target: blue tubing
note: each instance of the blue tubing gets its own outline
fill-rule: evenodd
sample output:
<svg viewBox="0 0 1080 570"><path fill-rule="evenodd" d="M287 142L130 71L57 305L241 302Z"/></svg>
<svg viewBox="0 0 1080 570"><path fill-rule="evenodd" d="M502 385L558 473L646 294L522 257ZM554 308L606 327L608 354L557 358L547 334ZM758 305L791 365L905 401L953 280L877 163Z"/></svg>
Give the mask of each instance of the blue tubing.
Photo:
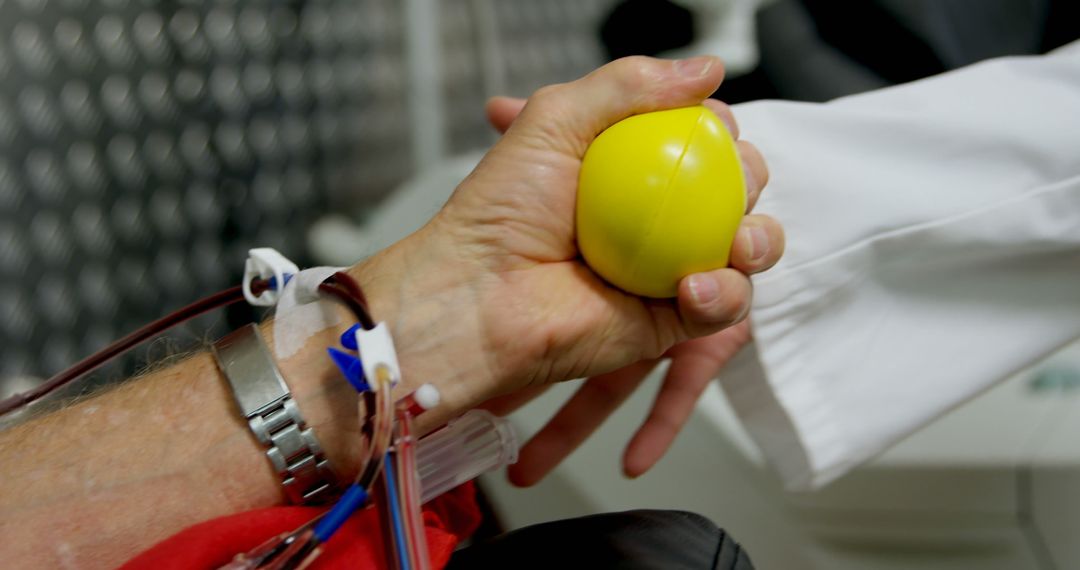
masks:
<svg viewBox="0 0 1080 570"><path fill-rule="evenodd" d="M325 542L339 529L350 516L367 502L368 495L365 489L358 484L352 484L334 506L315 526L313 532L316 538L321 542Z"/></svg>
<svg viewBox="0 0 1080 570"><path fill-rule="evenodd" d="M399 570L411 570L410 558L403 518L402 508L398 498L397 486L398 482L395 476L394 454L388 453L383 466L384 470L383 474L389 505L388 510L391 516L394 542L398 554Z"/></svg>

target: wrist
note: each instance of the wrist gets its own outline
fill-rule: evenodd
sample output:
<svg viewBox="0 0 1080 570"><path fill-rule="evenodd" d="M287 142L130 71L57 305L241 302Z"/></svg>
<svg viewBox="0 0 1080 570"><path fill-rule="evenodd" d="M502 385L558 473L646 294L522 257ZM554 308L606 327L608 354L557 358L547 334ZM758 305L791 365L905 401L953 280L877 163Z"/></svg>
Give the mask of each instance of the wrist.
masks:
<svg viewBox="0 0 1080 570"><path fill-rule="evenodd" d="M386 323L392 335L402 369L402 381L396 390L399 398L423 384L433 384L442 396L440 406L418 418L417 427L422 432L438 426L482 401L496 383L488 363L489 348L485 344L476 301L482 297L474 269L433 225L428 225L400 242L351 268L348 272L362 285L374 321Z"/></svg>
<svg viewBox="0 0 1080 570"><path fill-rule="evenodd" d="M460 273L444 270L446 258L433 249L438 242L426 236L416 235L346 270L362 286L373 320L388 323L402 368L402 381L394 391L397 399L425 383L435 384L443 397L440 406L418 418L417 429L421 434L474 406L485 398L490 386L478 340L478 330L469 289L457 282ZM284 358L278 358L278 364L308 425L312 427L334 469L344 478L356 474L360 460L358 396L327 355L327 347L340 347L340 335L356 322L356 317L343 305L331 300L325 300L338 314L338 323L306 339L302 349ZM274 346L274 325L272 321L264 325L264 334L269 345Z"/></svg>

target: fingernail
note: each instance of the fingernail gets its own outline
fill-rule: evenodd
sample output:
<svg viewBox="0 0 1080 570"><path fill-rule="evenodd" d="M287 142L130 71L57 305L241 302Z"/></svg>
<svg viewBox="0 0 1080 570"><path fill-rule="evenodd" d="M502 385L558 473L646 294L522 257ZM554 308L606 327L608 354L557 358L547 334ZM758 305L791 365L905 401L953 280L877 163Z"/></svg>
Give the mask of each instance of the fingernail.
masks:
<svg viewBox="0 0 1080 570"><path fill-rule="evenodd" d="M768 234L764 228L756 225L751 225L738 230L744 233L743 240L746 245L746 256L749 261L757 261L763 258L768 252L770 247Z"/></svg>
<svg viewBox="0 0 1080 570"><path fill-rule="evenodd" d="M719 288L714 280L704 275L698 274L690 275L689 282L690 294L697 305L705 305L710 303L717 299L719 295Z"/></svg>
<svg viewBox="0 0 1080 570"><path fill-rule="evenodd" d="M714 64L715 59L708 56L700 56L692 58L676 61L674 66L677 73L682 76L688 78L699 78L705 76Z"/></svg>

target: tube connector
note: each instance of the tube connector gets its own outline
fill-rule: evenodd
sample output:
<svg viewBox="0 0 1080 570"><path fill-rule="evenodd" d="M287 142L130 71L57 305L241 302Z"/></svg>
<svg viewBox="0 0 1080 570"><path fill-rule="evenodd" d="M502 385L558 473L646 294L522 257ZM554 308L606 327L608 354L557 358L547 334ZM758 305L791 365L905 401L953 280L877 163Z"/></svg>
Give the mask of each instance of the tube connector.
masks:
<svg viewBox="0 0 1080 570"><path fill-rule="evenodd" d="M249 256L245 263L244 275L242 285L243 294L248 303L254 306L272 306L277 303L288 279L299 272L298 266L273 248L254 248L249 250ZM251 291L251 283L256 278L270 281L272 287L257 296Z"/></svg>

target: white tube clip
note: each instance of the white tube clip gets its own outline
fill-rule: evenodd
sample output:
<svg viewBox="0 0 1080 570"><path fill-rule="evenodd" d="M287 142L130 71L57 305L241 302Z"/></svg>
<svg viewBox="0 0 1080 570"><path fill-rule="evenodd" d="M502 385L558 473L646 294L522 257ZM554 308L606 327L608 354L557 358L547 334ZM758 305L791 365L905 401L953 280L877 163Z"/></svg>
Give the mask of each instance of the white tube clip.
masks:
<svg viewBox="0 0 1080 570"><path fill-rule="evenodd" d="M254 248L249 251L249 256L245 263L245 268L242 286L244 296L248 303L254 306L272 306L276 304L288 278L300 272L298 266L273 248ZM251 283L255 278L264 279L273 279L274 288L265 291L257 296L251 292Z"/></svg>
<svg viewBox="0 0 1080 570"><path fill-rule="evenodd" d="M361 327L357 328L356 335L357 345L364 373L368 383L373 391L379 390L381 383L378 378L382 377L389 381L391 386L395 385L401 380L401 374L395 347L387 325L381 322L370 330L365 330Z"/></svg>

